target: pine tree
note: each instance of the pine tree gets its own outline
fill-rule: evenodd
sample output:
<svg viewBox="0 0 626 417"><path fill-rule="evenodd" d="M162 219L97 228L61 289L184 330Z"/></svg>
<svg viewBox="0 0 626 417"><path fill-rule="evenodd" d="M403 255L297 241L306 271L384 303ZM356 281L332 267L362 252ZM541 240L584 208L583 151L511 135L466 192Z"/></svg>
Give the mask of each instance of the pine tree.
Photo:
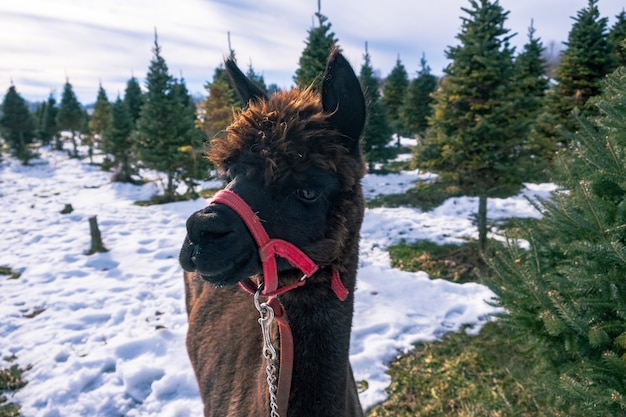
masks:
<svg viewBox="0 0 626 417"><path fill-rule="evenodd" d="M101 142L101 147L105 147L104 143L107 141L106 133L110 128L112 120L112 115L111 104L108 99L106 92L100 83L94 108L94 109L88 124L89 129L95 140Z"/></svg>
<svg viewBox="0 0 626 417"><path fill-rule="evenodd" d="M204 86L208 95L200 104L198 110L199 116L196 122L197 127L203 131L208 138L212 138L225 130L227 126L231 124L233 120L233 110L242 107L237 94L231 85L227 74L222 65L214 70L213 82L207 82Z"/></svg>
<svg viewBox="0 0 626 417"><path fill-rule="evenodd" d="M133 175L137 173L132 164L133 158L132 152L133 148L133 143L132 136L134 128L134 124L130 115L127 104L118 96L111 109L111 122L105 135L106 139L104 143L104 151L113 156L114 173L112 179L115 182L134 182Z"/></svg>
<svg viewBox="0 0 626 417"><path fill-rule="evenodd" d="M432 107L433 99L432 94L435 90L437 86L437 77L431 73L431 70L427 63L425 56L423 55L420 62L421 67L417 74L416 78L410 82L404 104L401 108L400 112L405 128L409 134L417 134L422 136L428 127L428 119L432 114Z"/></svg>
<svg viewBox="0 0 626 417"><path fill-rule="evenodd" d="M172 157L178 154L178 146L172 143L177 134L177 116L176 112L178 104L172 96L171 91L175 80L169 73L165 60L161 55L161 49L155 32L155 38L152 58L146 79L146 92L138 121L137 119L138 141L137 146L140 159L146 167L166 173L167 177L167 182L165 186L165 199L174 200L175 190L175 162Z"/></svg>
<svg viewBox="0 0 626 417"><path fill-rule="evenodd" d="M181 100L180 86L169 73L165 60L161 55L161 50L155 33L153 57L150 63L146 81L146 92L140 116L137 122L137 148L140 159L146 167L165 173L167 179L164 189L163 203L176 200L176 191L180 175L179 171L183 164L184 154L180 149L189 144L189 126L193 126L194 119L189 120L190 116Z"/></svg>
<svg viewBox="0 0 626 417"><path fill-rule="evenodd" d="M30 112L26 102L17 91L14 85L11 84L2 102L2 113L0 117L0 127L2 135L14 155L26 166L33 154L29 147L35 136L36 125L34 116Z"/></svg>
<svg viewBox="0 0 626 417"><path fill-rule="evenodd" d="M401 109L404 103L409 83L407 72L398 55L396 63L391 72L385 81L383 88L383 92L381 102L385 108L390 125L393 131L400 136L407 134L401 115Z"/></svg>
<svg viewBox="0 0 626 417"><path fill-rule="evenodd" d="M299 60L299 66L296 71L294 78L296 85L301 88L307 88L312 84L315 90L320 91L322 80L322 76L325 70L327 59L334 44L338 42L334 33L330 31L331 27L331 23L326 23L328 18L321 14L319 0L318 2L318 10L315 14L319 22L319 26L310 28L308 32L308 40L305 42L306 46Z"/></svg>
<svg viewBox="0 0 626 417"><path fill-rule="evenodd" d="M385 162L390 156L390 150L387 146L391 139L392 131L388 121L386 112L381 102L379 87L379 83L375 76L366 43L366 49L364 57L364 62L360 70L359 78L361 86L366 98L367 108L367 118L362 137L363 150L371 172L373 170L374 162Z"/></svg>
<svg viewBox="0 0 626 417"><path fill-rule="evenodd" d="M558 133L559 130L573 131L576 127L575 119L572 115L572 111L577 108L586 113L594 111L593 107L587 105L588 100L599 93L600 81L611 70L612 62L607 33L607 18L600 16L597 4L599 0L589 0L587 7L579 11L572 27L568 35L568 40L555 74L556 86L546 95L546 108L542 116L538 121L537 132L542 142L551 145L551 153L566 145L563 141L565 137Z"/></svg>
<svg viewBox="0 0 626 417"><path fill-rule="evenodd" d="M34 114L35 126L35 137L40 140L44 145L42 138L42 132L43 120L45 111L47 104L47 100L42 102L38 103Z"/></svg>
<svg viewBox="0 0 626 417"><path fill-rule="evenodd" d="M182 146L178 147L179 166L177 171L178 179L187 185L186 194L197 198L195 188L198 184L196 180L208 178L209 160L203 157L204 153L204 144L207 138L203 131L196 127L196 106L186 86L183 77L175 82L172 93L178 104L181 116L178 121L178 135L181 139Z"/></svg>
<svg viewBox="0 0 626 417"><path fill-rule="evenodd" d="M247 73L246 71L246 76L250 79L258 86L259 86L262 92L269 96L269 92L264 79L263 75L261 74L256 73L251 63L250 62L248 69Z"/></svg>
<svg viewBox="0 0 626 417"><path fill-rule="evenodd" d="M617 68L621 66L626 66L626 11L622 10L622 12L616 16L616 21L609 31L608 38L609 47L611 51L613 59L613 68Z"/></svg>
<svg viewBox="0 0 626 417"><path fill-rule="evenodd" d="M73 147L72 157L78 158L78 154L76 134L80 130L83 119L83 112L80 104L68 79L66 81L63 92L60 105L56 116L56 120L59 130L69 130L71 134L71 139Z"/></svg>
<svg viewBox="0 0 626 417"><path fill-rule="evenodd" d="M532 20L528 32L528 42L523 46L523 50L515 59L514 87L519 91L519 111L518 115L524 127L524 145L528 153L533 156L533 165L528 167L524 180L529 181L534 179L546 166L543 162L545 155L545 146L536 140L533 130L536 121L545 106L545 95L549 85L547 74L547 65L543 58L546 52L540 39L536 37Z"/></svg>
<svg viewBox="0 0 626 417"><path fill-rule="evenodd" d="M447 56L453 62L444 70L445 75L440 87L435 93L434 114L423 145L417 148L417 166L443 174L441 179L454 181L467 194L478 196L479 204L477 217L480 247L484 250L487 242L487 197L494 194L501 188L516 188L521 186L520 165L522 139L520 124L518 120L518 98L512 84L514 70L513 63L513 50L509 44L510 36L504 24L508 15L496 1L482 0L470 0L472 9L462 8L470 17L463 18L461 33L456 36L462 44L448 49Z"/></svg>
<svg viewBox="0 0 626 417"><path fill-rule="evenodd" d="M48 98L46 104L42 117L42 120L40 128L40 132L42 144L47 145L53 140L55 141L57 149L62 145L57 144L60 140L59 129L56 119L58 109L54 95L51 93Z"/></svg>
<svg viewBox="0 0 626 417"><path fill-rule="evenodd" d="M519 229L530 247L528 251L521 249L518 242L510 240L507 248L490 261L496 273L488 282L505 311L504 318L518 333L527 337L546 360L540 364L545 378L542 385L550 389L553 403L562 405L566 416L568 406L587 416L617 416L626 414L626 281L624 275L626 263L626 70L623 66L606 79L604 92L600 98L592 100L599 110L599 117L579 118L579 130L571 136L572 152L562 154L555 162L561 173L559 183L563 188L550 199L537 204L544 216L538 223Z"/></svg>
<svg viewBox="0 0 626 417"><path fill-rule="evenodd" d="M127 107L129 115L131 121L135 126L140 116L141 108L143 104L143 97L140 85L136 78L133 75L127 82L123 101Z"/></svg>

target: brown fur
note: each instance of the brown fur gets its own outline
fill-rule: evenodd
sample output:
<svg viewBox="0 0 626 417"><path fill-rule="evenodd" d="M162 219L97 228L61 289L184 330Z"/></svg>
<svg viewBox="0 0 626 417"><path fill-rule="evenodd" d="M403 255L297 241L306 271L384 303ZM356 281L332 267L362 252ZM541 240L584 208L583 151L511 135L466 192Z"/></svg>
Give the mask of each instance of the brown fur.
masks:
<svg viewBox="0 0 626 417"><path fill-rule="evenodd" d="M301 417L314 416L363 416L348 356L358 258L359 233L364 209L360 180L364 173L364 165L357 145L364 118L364 108L358 82L347 62L335 51L329 60L326 87L330 94L319 95L311 90L294 90L277 94L268 99L252 97L247 108L235 114L235 121L227 130L227 137L211 141L210 159L229 180L228 188L246 200L264 223L271 237L299 243L299 247L322 268L305 285L279 297L287 313L293 334L295 359L288 415ZM262 340L252 296L233 285L219 286L208 285L200 278L226 285L233 280L213 275L212 266L234 252L246 254L254 243L242 222L227 208L211 205L191 216L188 222L188 236L181 252L181 263L185 269L185 290L189 325L187 348L199 385L206 416L269 416L269 410L265 366L261 353ZM291 191L294 187L307 186L310 174L319 176L324 199L313 204L304 204L296 199ZM350 293L346 301L340 301L329 286L332 269L339 271L344 285ZM301 274L284 261L279 264L279 282L297 280ZM350 131L356 138L346 136L341 128L354 112L360 125ZM256 275L262 270L257 254L245 266ZM301 222L297 213L314 216L321 223ZM240 78L235 83L246 94L246 82ZM275 330L272 338L276 347L281 343Z"/></svg>

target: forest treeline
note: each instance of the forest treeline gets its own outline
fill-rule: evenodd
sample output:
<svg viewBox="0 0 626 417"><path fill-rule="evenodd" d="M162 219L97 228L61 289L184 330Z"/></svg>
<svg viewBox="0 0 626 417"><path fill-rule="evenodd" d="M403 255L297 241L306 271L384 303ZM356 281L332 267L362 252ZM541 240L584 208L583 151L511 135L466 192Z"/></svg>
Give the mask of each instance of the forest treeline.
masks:
<svg viewBox="0 0 626 417"><path fill-rule="evenodd" d="M575 17L565 48L558 57L550 56L530 21L527 42L519 53L509 45L511 36L506 26L507 13L495 2L471 0L458 37L459 44L448 48L446 55L451 61L440 78L432 74L426 58L422 56L420 67L411 78L399 56L389 75L383 79L377 78L366 44L359 76L368 99L368 121L364 134L364 152L370 165L393 158L395 149L388 146L394 134L419 138L420 149L415 152L415 166L440 172L446 179L458 182L465 193L490 195L499 188L539 178L550 164L556 151L565 145L558 129L573 130L571 110L594 111L586 105L589 98L598 95L600 79L625 62L624 49L620 43L626 32L625 12L617 16L613 27L607 28L607 18L599 15L597 1L593 1ZM102 168L113 171L113 181L136 181L139 167L158 170L166 174L163 201L173 201L180 183L187 183L187 192L194 193L197 179L207 178L210 167L202 156L207 140L220 134L232 119L232 112L241 106L221 64L216 67L211 81L205 83L206 97L195 104L183 80L170 74L155 33L153 54L143 88L135 77L129 78L123 96L111 101L101 84L91 114L78 102L69 79L65 83L59 104L53 94L32 113L14 85L10 86L1 105L0 134L4 139L3 151L9 150L25 164L36 154L37 146L51 144L61 151L66 140L72 143L70 156L78 157L78 144L87 145L91 156L95 148L107 155ZM316 12L318 23L310 28L294 79L295 85L303 88L319 81L330 47L340 42L332 31L328 17ZM250 66L247 74L269 93L278 89L276 85L266 86L263 77Z"/></svg>

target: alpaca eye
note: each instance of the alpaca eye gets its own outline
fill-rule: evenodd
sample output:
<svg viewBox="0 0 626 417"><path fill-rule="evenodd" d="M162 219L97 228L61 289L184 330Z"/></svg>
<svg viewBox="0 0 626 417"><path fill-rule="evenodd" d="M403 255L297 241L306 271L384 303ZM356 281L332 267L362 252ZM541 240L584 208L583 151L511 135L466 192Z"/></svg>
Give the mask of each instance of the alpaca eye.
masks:
<svg viewBox="0 0 626 417"><path fill-rule="evenodd" d="M309 202L315 201L320 195L320 192L310 189L297 189L296 192L297 196L302 200Z"/></svg>

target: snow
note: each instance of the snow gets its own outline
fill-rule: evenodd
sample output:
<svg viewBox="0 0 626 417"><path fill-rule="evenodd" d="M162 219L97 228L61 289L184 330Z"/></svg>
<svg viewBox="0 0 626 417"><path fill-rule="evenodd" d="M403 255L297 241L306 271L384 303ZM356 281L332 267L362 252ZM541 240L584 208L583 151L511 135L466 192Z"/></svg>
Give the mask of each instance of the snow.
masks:
<svg viewBox="0 0 626 417"><path fill-rule="evenodd" d="M185 347L186 320L182 274L177 258L185 233L186 217L206 205L205 199L146 207L135 206L133 202L150 198L158 188L158 181L139 186L110 182L109 174L76 159L69 159L65 153L43 150L41 157L26 168L10 157L0 164L0 264L22 273L18 280L0 276L0 355L4 358L14 356L22 367L33 366L25 375L28 384L11 399L21 404L23 416L178 416L201 415L202 406ZM438 242L460 242L476 235L470 219L476 205L475 199L462 197L450 199L428 214L409 208L367 210L362 230L361 255L350 358L357 380L367 380L369 388L360 395L364 408L383 400L390 380L385 372L387 364L400 352L408 351L414 342L435 339L465 323L475 324L475 332L494 310L486 303L494 294L479 283L456 284L441 280L430 280L426 273L410 273L391 269L386 247L401 240L429 239ZM491 218L539 215L524 196L547 196L554 188L551 184L529 185L518 197L489 200ZM400 193L412 187L415 181L432 180L432 175L414 171L385 176L368 175L363 181L368 199L380 193ZM88 218L96 214L107 253L84 255L90 246ZM74 206L71 214L59 214L66 203Z"/></svg>

